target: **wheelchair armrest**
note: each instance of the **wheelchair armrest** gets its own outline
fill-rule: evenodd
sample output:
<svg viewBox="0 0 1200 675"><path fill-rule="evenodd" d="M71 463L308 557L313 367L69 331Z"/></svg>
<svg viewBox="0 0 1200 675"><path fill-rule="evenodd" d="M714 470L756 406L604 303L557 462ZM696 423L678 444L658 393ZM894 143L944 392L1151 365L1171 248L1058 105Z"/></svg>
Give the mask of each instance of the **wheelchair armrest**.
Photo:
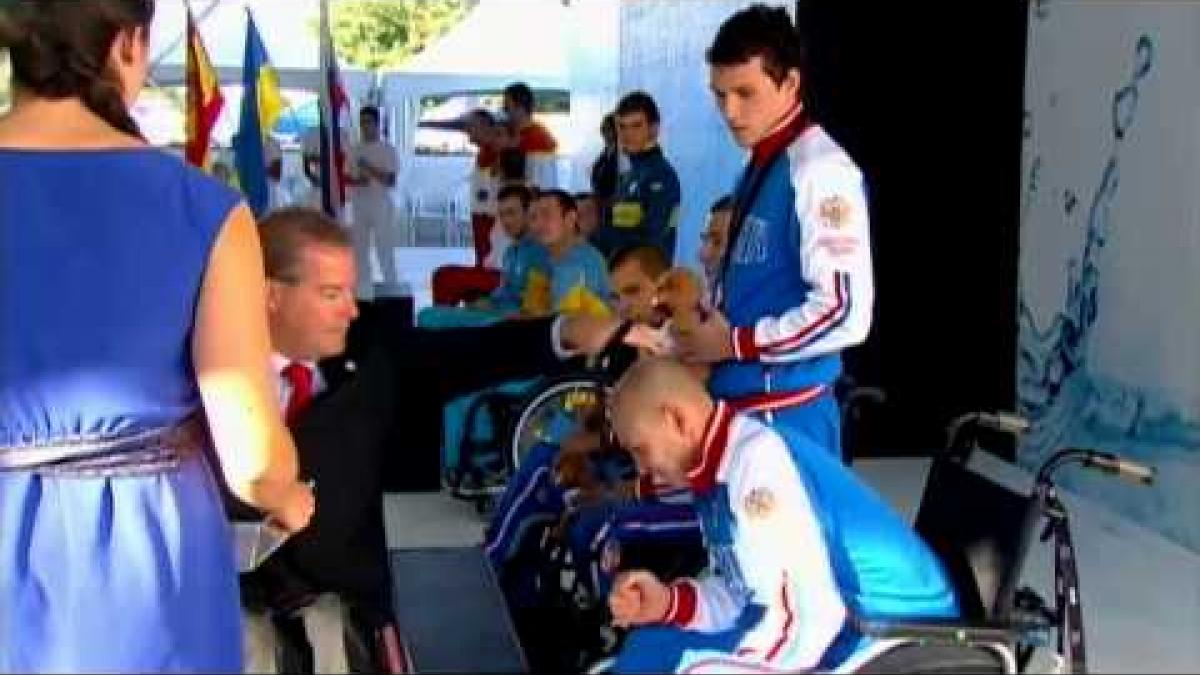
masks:
<svg viewBox="0 0 1200 675"><path fill-rule="evenodd" d="M957 643L999 643L1010 644L1016 642L1022 631L1018 625L999 623L986 623L966 624L958 620L923 620L917 619L905 621L873 621L856 619L857 628L865 636L881 639L912 639L926 641Z"/></svg>

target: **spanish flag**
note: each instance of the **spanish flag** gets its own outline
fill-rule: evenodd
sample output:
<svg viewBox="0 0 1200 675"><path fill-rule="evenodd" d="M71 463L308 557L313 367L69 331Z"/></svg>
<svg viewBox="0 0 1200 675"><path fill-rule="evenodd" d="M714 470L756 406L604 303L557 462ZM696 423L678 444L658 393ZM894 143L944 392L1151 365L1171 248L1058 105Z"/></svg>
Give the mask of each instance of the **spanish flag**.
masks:
<svg viewBox="0 0 1200 675"><path fill-rule="evenodd" d="M269 191L264 146L264 141L277 122L285 106L278 82L278 76L271 65L264 45L253 18L247 7L247 34L243 74L243 94L239 130L234 145L239 181L248 203L256 216L261 216L267 211L269 204Z"/></svg>
<svg viewBox="0 0 1200 675"><path fill-rule="evenodd" d="M188 163L205 170L209 170L211 135L224 105L224 101L217 72L212 65L189 6L187 10L186 99L186 143L185 156Z"/></svg>

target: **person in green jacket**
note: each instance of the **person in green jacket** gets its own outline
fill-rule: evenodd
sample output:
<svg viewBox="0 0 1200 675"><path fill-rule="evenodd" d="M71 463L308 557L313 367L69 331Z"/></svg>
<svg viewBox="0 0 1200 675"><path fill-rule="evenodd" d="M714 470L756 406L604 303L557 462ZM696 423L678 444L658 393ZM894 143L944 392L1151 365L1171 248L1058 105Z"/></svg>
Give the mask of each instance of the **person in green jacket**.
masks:
<svg viewBox="0 0 1200 675"><path fill-rule="evenodd" d="M668 260L673 260L675 251L676 227L680 202L680 184L676 173L658 145L660 122L659 110L653 98L643 91L634 91L623 97L616 110L617 128L621 149L629 159L629 167L620 176L611 209L593 237L593 242L607 258L622 248L648 244L658 247Z"/></svg>

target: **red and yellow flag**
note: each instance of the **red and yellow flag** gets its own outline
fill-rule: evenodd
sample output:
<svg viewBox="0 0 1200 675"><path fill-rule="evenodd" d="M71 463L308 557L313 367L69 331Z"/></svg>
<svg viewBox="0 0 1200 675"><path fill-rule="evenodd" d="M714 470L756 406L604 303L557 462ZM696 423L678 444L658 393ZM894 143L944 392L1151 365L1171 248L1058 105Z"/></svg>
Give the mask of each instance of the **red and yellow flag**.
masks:
<svg viewBox="0 0 1200 675"><path fill-rule="evenodd" d="M224 104L218 73L212 65L193 17L189 8L187 14L187 46L186 69L187 92L186 99L186 147L185 154L187 162L202 169L209 170L211 136Z"/></svg>

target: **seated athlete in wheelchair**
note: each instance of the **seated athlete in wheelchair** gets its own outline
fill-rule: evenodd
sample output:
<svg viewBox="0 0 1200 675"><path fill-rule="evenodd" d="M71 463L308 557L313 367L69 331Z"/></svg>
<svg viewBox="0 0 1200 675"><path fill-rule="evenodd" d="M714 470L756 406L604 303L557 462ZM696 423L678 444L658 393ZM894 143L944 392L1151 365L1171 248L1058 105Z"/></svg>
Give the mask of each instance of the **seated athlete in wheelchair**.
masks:
<svg viewBox="0 0 1200 675"><path fill-rule="evenodd" d="M560 190L551 189L538 192L531 197L528 246L542 253L521 269L523 290L518 313L525 318L555 314L606 317L611 315L609 284L603 259L595 249L580 236L577 227L577 207L573 197ZM478 501L481 511L486 509L488 496L500 490L512 467L505 465L503 454L494 452L492 440L504 435L504 430L511 425L507 417L536 384L537 380L512 382L458 399L446 407L445 464L451 469L448 482L458 496ZM442 327L465 322L472 324L496 321L505 314L495 309L449 308L427 308L418 319L423 327ZM497 430L480 441L477 432L479 428Z"/></svg>
<svg viewBox="0 0 1200 675"><path fill-rule="evenodd" d="M953 588L938 559L911 529L847 468L802 436L769 427L709 395L704 386L679 365L661 358L636 363L622 378L613 396L613 428L617 437L635 458L640 472L672 485L691 488L712 566L709 574L693 578L662 579L645 570L626 570L615 580L609 601L615 624L632 628L614 666L617 672L674 672L763 668L787 670L834 669L866 646L869 639L856 628L854 616L873 620L954 619L960 612Z"/></svg>
<svg viewBox="0 0 1200 675"><path fill-rule="evenodd" d="M1111 454L1071 448L1052 454L1038 470L1029 495L1004 488L966 466L986 430L1020 436L1028 424L1014 415L977 413L950 424L948 446L932 465L915 528L908 526L845 466L813 448L809 439L783 426L771 430L707 395L677 364L652 360L635 365L621 380L613 397L613 428L641 469L669 482L692 485L714 574L672 579L642 571L625 571L617 579L610 597L613 621L634 628L611 667L618 671L694 671L830 669L850 673L1014 673L1027 669L1034 651L1055 632L1057 671L1086 672L1079 580L1067 512L1055 491L1054 473L1075 463L1144 484L1153 482L1153 470ZM1055 563L1054 606L1018 584L1027 553L1040 529L1043 542L1054 538Z"/></svg>
<svg viewBox="0 0 1200 675"><path fill-rule="evenodd" d="M487 547L498 569L513 552L522 535L539 522L558 518L564 511L566 490L576 488L584 489L573 494L590 498L599 496L597 489L604 483L629 497L633 497L631 461L620 453L594 451L601 446L598 426L602 391L636 356L632 349L610 355L611 362L578 376L544 384L532 400L516 400L516 405L526 410L548 411L551 415L529 416L513 425L530 427L537 440L518 439L510 460L515 471L487 534ZM617 251L610 263L610 280L615 292L617 314L625 321L646 324L654 323L657 282L667 272L668 262L656 246L640 246ZM626 475L624 484L619 480L622 466ZM556 396L562 399L562 407L555 407ZM464 457L477 448L464 448Z"/></svg>

